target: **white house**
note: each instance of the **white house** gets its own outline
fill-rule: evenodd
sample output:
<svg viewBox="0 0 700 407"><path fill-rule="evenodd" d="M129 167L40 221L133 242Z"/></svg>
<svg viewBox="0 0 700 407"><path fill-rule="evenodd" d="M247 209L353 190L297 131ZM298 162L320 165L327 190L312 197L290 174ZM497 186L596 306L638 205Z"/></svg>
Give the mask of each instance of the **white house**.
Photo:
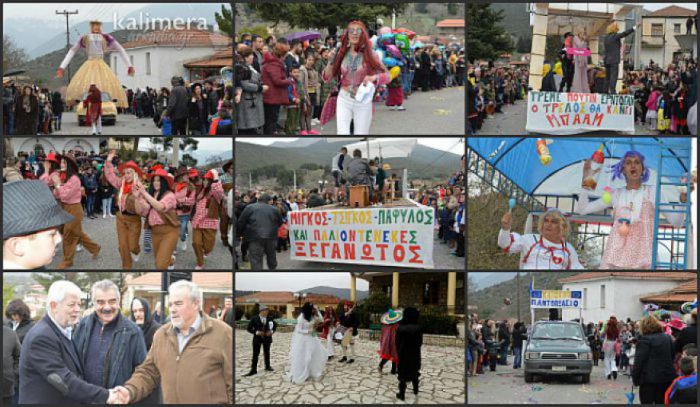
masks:
<svg viewBox="0 0 700 407"><path fill-rule="evenodd" d="M47 154L52 150L56 152L69 151L67 150L82 151L88 153L91 151L98 152L100 143L108 138L88 137L32 137L30 138L12 138L12 147L15 157L21 151L28 153L33 152L36 154L42 152Z"/></svg>
<svg viewBox="0 0 700 407"><path fill-rule="evenodd" d="M668 291L686 282L697 278L696 274L691 272L585 272L577 275L559 280L562 285L562 290L575 290L582 291L583 310L581 314L584 323L602 321L606 321L611 315L615 315L620 321L629 318L636 321L642 317L642 303L639 298ZM579 309L563 309L562 320L571 320L579 317Z"/></svg>
<svg viewBox="0 0 700 407"><path fill-rule="evenodd" d="M186 68L185 64L211 57L219 51L224 50L232 45L232 39L227 36L203 30L193 29L166 29L141 35L137 40L127 42L123 45L135 70L134 77L128 76L127 69L117 55L110 55L110 65L123 86L134 90L137 88L144 89L148 86L152 88L171 87L171 77L176 76L182 76L187 82L199 79L190 77L191 70Z"/></svg>
<svg viewBox="0 0 700 407"><path fill-rule="evenodd" d="M689 17L694 17L698 11L675 5L672 5L650 13L642 17L643 24L642 31L641 61L646 65L652 60L664 69L673 61L674 57L681 57L693 55L697 57L696 51L697 47L697 29L693 23L689 36L687 32L686 23Z"/></svg>

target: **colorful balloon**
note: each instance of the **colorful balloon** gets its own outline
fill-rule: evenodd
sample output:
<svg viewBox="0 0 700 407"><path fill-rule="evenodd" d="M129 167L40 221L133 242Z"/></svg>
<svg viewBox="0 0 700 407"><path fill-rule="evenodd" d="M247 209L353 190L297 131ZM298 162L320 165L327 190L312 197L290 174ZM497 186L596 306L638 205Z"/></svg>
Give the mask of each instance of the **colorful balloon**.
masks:
<svg viewBox="0 0 700 407"><path fill-rule="evenodd" d="M398 60L395 58L388 56L387 56L382 61L385 66L389 68L399 66L403 66L403 62Z"/></svg>
<svg viewBox="0 0 700 407"><path fill-rule="evenodd" d="M378 39L377 44L379 48L386 49L387 45L394 44L395 36L394 34L385 34L381 35Z"/></svg>
<svg viewBox="0 0 700 407"><path fill-rule="evenodd" d="M397 59L397 60L401 60L402 59L402 55L396 45L392 44L386 46L386 50L388 54L389 55Z"/></svg>
<svg viewBox="0 0 700 407"><path fill-rule="evenodd" d="M408 37L405 33L395 34L395 38L394 42L398 49L400 50L402 54L406 55L411 52L410 51L410 41Z"/></svg>
<svg viewBox="0 0 700 407"><path fill-rule="evenodd" d="M392 80L396 78L401 74L401 70L399 66L393 66L389 71L391 81Z"/></svg>

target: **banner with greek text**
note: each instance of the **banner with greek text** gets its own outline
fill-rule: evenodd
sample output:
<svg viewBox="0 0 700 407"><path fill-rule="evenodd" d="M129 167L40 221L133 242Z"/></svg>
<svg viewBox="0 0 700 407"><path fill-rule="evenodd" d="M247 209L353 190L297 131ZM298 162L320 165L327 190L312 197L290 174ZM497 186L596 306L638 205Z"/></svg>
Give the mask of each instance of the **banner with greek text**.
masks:
<svg viewBox="0 0 700 407"><path fill-rule="evenodd" d="M528 95L527 118L526 131L529 132L556 135L567 135L593 131L612 131L630 134L634 134L634 96L627 95L545 92L531 91Z"/></svg>
<svg viewBox="0 0 700 407"><path fill-rule="evenodd" d="M435 219L435 210L431 207L419 205L415 207L346 209L310 210L293 211L289 213L289 232L291 247L291 258L295 260L402 267L433 268L433 234Z"/></svg>
<svg viewBox="0 0 700 407"><path fill-rule="evenodd" d="M554 290L532 290L530 293L530 308L583 308L582 295L582 291Z"/></svg>

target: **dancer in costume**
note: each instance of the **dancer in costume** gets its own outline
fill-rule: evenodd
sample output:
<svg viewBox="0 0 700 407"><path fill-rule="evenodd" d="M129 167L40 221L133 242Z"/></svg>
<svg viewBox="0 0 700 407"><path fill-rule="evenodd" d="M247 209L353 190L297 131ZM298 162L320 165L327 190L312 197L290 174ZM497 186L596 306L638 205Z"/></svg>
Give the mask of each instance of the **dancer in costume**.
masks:
<svg viewBox="0 0 700 407"><path fill-rule="evenodd" d="M197 193L194 213L192 217L192 225L193 231L192 244L196 257L196 263L195 270L200 270L204 268L205 259L214 248L217 231L219 228L219 212L223 199L224 194L222 185L219 181L219 176L217 171L214 169L207 172L204 177L201 190Z"/></svg>
<svg viewBox="0 0 700 407"><path fill-rule="evenodd" d="M287 372L287 377L292 383L301 384L309 378L317 381L322 376L327 360L328 354L316 332L316 328L322 324L322 317L319 311L312 303L306 302L302 307L301 312L297 319L297 323L291 341L289 353L289 369Z"/></svg>
<svg viewBox="0 0 700 407"><path fill-rule="evenodd" d="M92 126L92 136L101 135L102 127L101 119L102 117L102 99L100 91L95 84L91 84L87 96L83 101L83 105L86 109L85 122L86 126Z"/></svg>
<svg viewBox="0 0 700 407"><path fill-rule="evenodd" d="M79 176L79 167L76 160L71 155L60 155L50 152L44 162L45 173L39 178L51 188L54 195L65 211L75 218L61 227L63 242L63 261L58 265L57 269L63 269L71 267L76 249L79 242L92 254L92 258L96 259L101 249L100 245L96 244L83 232L81 223L84 214L81 202L81 184Z"/></svg>
<svg viewBox="0 0 700 407"><path fill-rule="evenodd" d="M112 99L117 99L117 107L124 108L128 107L126 95L121 84L111 69L103 60L105 52L110 51L118 52L122 60L128 68L128 75L133 76L135 71L125 50L111 35L102 33L102 22L93 19L90 23L90 33L83 36L68 52L57 71L56 76L62 78L65 70L79 49L84 49L87 55L87 60L71 79L66 92L66 100L70 102L77 100L83 100L83 95L93 83L103 92L108 92Z"/></svg>
<svg viewBox="0 0 700 407"><path fill-rule="evenodd" d="M566 241L569 230L569 225L563 214L557 208L550 208L539 218L538 227L538 234L525 234L521 235L510 231L511 226L512 214L508 212L502 216L502 227L498 236L498 244L507 254L519 253L521 256L520 269L536 269L557 270L584 269L579 261L575 247Z"/></svg>
<svg viewBox="0 0 700 407"><path fill-rule="evenodd" d="M359 90L367 91L373 94L376 86L388 84L391 80L389 73L373 50L366 26L361 21L351 21L341 39L340 49L332 49L329 59L333 62L328 64L322 73L323 82L329 82L337 78L340 88L336 102L336 109L328 108L329 113L335 111L337 118L337 135L350 135L350 123L354 121L354 135L367 135L371 126L373 105L372 105L373 95L368 96L361 101L357 101L355 97ZM331 119L322 114L321 122L324 123ZM327 102L332 103L333 99Z"/></svg>
<svg viewBox="0 0 700 407"><path fill-rule="evenodd" d="M383 368L388 361L392 361L391 374L396 374L396 368L398 364L398 355L396 345L396 332L398 325L397 323L403 319L403 310L399 309L396 310L390 309L380 317L381 326L380 347L378 352L381 359L378 369L379 373L382 374Z"/></svg>
<svg viewBox="0 0 700 407"><path fill-rule="evenodd" d="M327 306L324 313L323 318L322 332L321 333L320 338L326 340L326 344L328 355L328 360L332 359L334 355L333 340L339 321L335 309L331 306Z"/></svg>
<svg viewBox="0 0 700 407"><path fill-rule="evenodd" d="M141 169L133 160L119 166L120 178L116 175L112 161L117 153L113 149L108 155L107 159L104 165L105 175L108 181L117 191L117 202L118 210L116 223L119 251L122 262L122 269L132 269L132 262L138 262L140 252L141 216L137 213L136 204L136 197L132 190L135 184L140 184L143 174Z"/></svg>
<svg viewBox="0 0 700 407"><path fill-rule="evenodd" d="M650 176L650 172L645 163L645 156L640 152L632 150L626 152L622 159L612 167L612 180L624 177L627 185L623 188L614 188L608 197L604 196L594 201L589 202L589 191L582 187L579 194L577 213L584 214L598 213L612 206L614 214L614 224L606 243L600 266L601 269L652 269L652 250L654 231L654 211L657 186L646 184ZM669 213L661 213L673 226L678 227L682 226L685 220L685 213ZM589 171L591 163L588 159L584 164L584 175ZM681 193L679 198L680 202L686 202L687 194Z"/></svg>
<svg viewBox="0 0 700 407"><path fill-rule="evenodd" d="M343 313L340 315L339 320L341 325L338 330L340 335L336 334L336 338L340 338L343 356L339 361L341 363L347 362L349 364L354 363L355 353L355 347L356 341L359 337L358 330L359 323L354 312L354 302L346 301L343 307ZM348 346L350 350L350 357L348 360Z"/></svg>

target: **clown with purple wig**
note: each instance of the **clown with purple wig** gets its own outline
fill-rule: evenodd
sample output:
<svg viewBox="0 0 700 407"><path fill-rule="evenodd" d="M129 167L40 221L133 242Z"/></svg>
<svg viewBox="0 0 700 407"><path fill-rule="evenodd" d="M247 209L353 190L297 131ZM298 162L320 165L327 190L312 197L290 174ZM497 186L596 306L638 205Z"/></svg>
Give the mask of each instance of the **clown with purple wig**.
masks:
<svg viewBox="0 0 700 407"><path fill-rule="evenodd" d="M133 76L135 71L125 50L114 37L101 32L102 22L93 19L90 23L91 32L82 36L68 52L57 71L56 76L62 79L65 69L79 50L83 49L87 55L87 60L71 79L66 91L66 100L69 105L73 104L76 100L83 101L83 95L87 92L91 85L95 85L100 91L109 93L112 99L117 99L117 107L124 108L128 107L126 95L119 80L111 69L104 61L104 54L108 51L117 51L128 70L128 75Z"/></svg>
<svg viewBox="0 0 700 407"><path fill-rule="evenodd" d="M602 198L589 202L589 192L584 188L580 190L577 212L583 215L600 212L608 208L613 207L613 226L607 240L599 269L652 269L652 249L654 233L654 212L657 186L649 184L650 170L645 163L645 156L637 151L631 150L626 152L620 161L611 167L612 180L625 179L626 187L612 189L608 197ZM676 227L682 226L685 220L684 213L664 213L663 215L670 224ZM591 161L587 160L584 164L584 175L590 169ZM684 193L679 199L683 203L687 197Z"/></svg>

